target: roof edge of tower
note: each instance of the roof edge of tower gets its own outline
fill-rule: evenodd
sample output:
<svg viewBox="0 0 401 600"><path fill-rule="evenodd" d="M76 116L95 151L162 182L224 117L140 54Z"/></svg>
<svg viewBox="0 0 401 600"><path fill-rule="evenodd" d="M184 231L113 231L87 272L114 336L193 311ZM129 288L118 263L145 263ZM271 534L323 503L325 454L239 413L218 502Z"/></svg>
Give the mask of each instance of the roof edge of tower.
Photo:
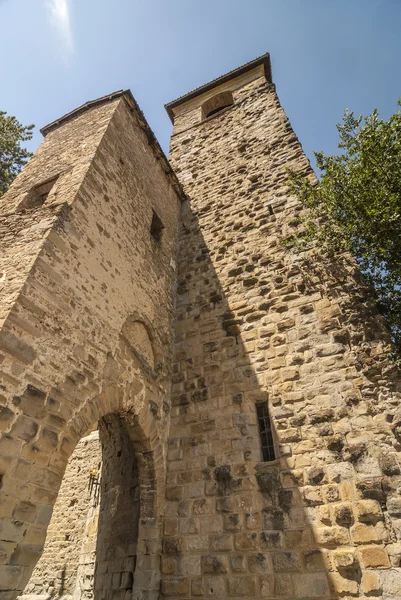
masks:
<svg viewBox="0 0 401 600"><path fill-rule="evenodd" d="M173 109L182 104L194 98L199 95L212 89L259 66L263 64L264 70L264 74L268 82L272 84L272 72L271 67L270 54L267 53L227 73L209 82L170 102L165 104L165 108L172 122L174 122L174 116Z"/></svg>
<svg viewBox="0 0 401 600"><path fill-rule="evenodd" d="M100 106L101 105L119 98L124 95L132 95L130 90L119 90L94 100L89 101L83 104L75 109L52 122L40 129L40 133L45 137L51 131L57 128L66 122L69 121L87 111L96 106Z"/></svg>
<svg viewBox="0 0 401 600"><path fill-rule="evenodd" d="M87 102L40 129L40 131L44 137L51 131L56 129L67 122L77 117L95 107L122 98L126 101L131 110L137 117L140 127L144 132L151 147L157 159L161 161L164 171L169 179L181 201L186 201L186 196L180 183L168 160L155 135L148 123L143 112L136 101L130 89L117 91L94 100Z"/></svg>

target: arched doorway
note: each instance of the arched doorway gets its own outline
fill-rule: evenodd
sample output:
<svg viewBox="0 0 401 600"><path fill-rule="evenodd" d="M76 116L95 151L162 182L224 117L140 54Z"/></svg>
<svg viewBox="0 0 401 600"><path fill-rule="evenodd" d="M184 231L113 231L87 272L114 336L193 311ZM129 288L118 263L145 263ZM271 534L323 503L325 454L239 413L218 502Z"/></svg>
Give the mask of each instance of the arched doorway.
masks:
<svg viewBox="0 0 401 600"><path fill-rule="evenodd" d="M86 436L79 442L68 463L64 480L49 528L43 555L36 567L24 593L39 596L47 595L53 598L70 595L75 600L106 600L118 598L158 598L160 577L158 572L160 559L160 519L157 513L157 481L154 462L155 454L140 428L137 419L122 412L113 412L105 415L98 421L98 429ZM139 596L132 596L135 589Z"/></svg>

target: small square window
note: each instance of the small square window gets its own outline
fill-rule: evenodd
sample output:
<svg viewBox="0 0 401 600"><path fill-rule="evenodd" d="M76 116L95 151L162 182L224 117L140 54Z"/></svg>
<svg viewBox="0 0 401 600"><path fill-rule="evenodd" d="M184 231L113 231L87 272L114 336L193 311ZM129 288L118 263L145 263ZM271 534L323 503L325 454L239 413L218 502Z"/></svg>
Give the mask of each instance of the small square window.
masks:
<svg viewBox="0 0 401 600"><path fill-rule="evenodd" d="M152 219L150 231L151 235L156 242L161 243L162 233L164 226L161 220L157 214L153 209L152 211Z"/></svg>

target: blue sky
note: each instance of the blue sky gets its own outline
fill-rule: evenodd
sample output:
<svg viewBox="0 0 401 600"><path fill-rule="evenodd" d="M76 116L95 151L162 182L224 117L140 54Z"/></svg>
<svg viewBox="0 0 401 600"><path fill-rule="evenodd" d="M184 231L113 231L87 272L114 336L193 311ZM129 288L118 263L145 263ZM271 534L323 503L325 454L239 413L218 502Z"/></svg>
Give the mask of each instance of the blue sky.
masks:
<svg viewBox="0 0 401 600"><path fill-rule="evenodd" d="M308 156L312 157L313 150L336 151L337 135L335 127L346 107L358 113L368 114L375 106L385 118L397 109L397 100L401 93L400 76L401 54L401 0L0 0L0 109L15 115L23 124L36 123L36 132L31 147L36 147L41 139L39 128L86 101L122 88L131 89L162 146L167 152L171 127L163 104L268 51L271 55L274 79L280 99Z"/></svg>

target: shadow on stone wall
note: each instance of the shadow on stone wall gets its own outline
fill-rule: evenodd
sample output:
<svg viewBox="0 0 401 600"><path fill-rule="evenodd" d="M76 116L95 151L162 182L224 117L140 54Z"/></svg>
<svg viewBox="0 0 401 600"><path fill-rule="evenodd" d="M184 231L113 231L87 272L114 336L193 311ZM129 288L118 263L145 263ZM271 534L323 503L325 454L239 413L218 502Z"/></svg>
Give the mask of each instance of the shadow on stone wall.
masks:
<svg viewBox="0 0 401 600"><path fill-rule="evenodd" d="M149 447L149 440L144 439L135 416L124 413L110 413L99 420L99 435L102 453L101 473L99 479L100 490L95 500L97 491L93 491L92 506L89 510L73 600L103 600L125 598L134 594L151 599L157 598L160 579L160 517L156 504L158 487L155 474L154 456Z"/></svg>
<svg viewBox="0 0 401 600"><path fill-rule="evenodd" d="M388 338L352 262L345 259L333 265L323 261L313 270L316 255L302 257L281 251L277 258L277 243L268 238L264 247L248 242L249 231L242 228L241 214L236 214L240 234L234 242L229 233L224 241L224 224L210 204L196 216L187 204L184 209L178 279L176 364L174 370L164 547L162 595L166 598L301 598L380 597L401 592L401 579L399 565L399 523L389 518L397 516L397 487L401 481L396 452L401 450L389 427L395 413L396 399L393 393L401 384L382 349ZM268 401L274 432L277 460L262 463L255 404ZM276 218L273 213L258 224L274 231ZM209 235L206 242L197 218Z"/></svg>
<svg viewBox="0 0 401 600"><path fill-rule="evenodd" d="M109 415L99 421L99 430L102 447L102 471L98 527L96 542L96 557L93 587L93 594L88 597L101 600L125 598L127 591L132 590L137 554L138 530L140 514L140 488L138 467L135 450L131 439L127 422L116 415Z"/></svg>

